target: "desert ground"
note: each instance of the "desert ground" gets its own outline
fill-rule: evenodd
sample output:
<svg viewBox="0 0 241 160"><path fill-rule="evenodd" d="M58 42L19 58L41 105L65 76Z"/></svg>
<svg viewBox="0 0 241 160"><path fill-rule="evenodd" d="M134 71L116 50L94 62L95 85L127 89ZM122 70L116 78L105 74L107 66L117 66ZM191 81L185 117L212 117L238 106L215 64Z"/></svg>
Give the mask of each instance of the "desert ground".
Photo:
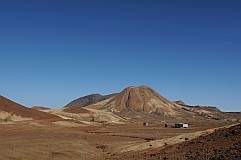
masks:
<svg viewBox="0 0 241 160"><path fill-rule="evenodd" d="M53 109L39 106L29 108L8 99L0 95L0 160L103 160L107 159L112 160L133 159L131 160L152 159L172 159L176 160L185 159L241 159L241 112L222 112L217 107L194 106L189 106L184 103L175 103L166 99L150 88L145 86L139 87L130 87L125 89L121 92L110 96L92 95L77 99L69 103L70 107L57 108ZM186 123L190 126L186 128L174 128L175 123Z"/></svg>
<svg viewBox="0 0 241 160"><path fill-rule="evenodd" d="M128 159L149 159L148 152L151 156L151 150L157 150L158 148L167 147L184 141L188 141L201 135L204 135L213 132L215 128L232 125L230 123L224 122L200 122L190 123L190 128L179 128L165 127L165 122L156 122L151 123L146 126L139 122L135 122L123 124L112 124L90 125L85 125L81 124L74 126L69 124L69 122L62 121L62 123L40 122L25 121L20 123L0 124L1 128L0 133L0 160L40 159L45 160L52 159L61 160L102 159ZM172 121L167 124L172 124Z"/></svg>

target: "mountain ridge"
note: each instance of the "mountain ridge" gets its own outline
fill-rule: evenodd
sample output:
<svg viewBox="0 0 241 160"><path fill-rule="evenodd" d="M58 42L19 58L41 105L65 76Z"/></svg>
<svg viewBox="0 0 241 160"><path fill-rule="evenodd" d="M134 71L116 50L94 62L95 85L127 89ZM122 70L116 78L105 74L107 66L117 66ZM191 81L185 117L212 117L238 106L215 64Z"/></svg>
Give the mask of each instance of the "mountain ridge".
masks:
<svg viewBox="0 0 241 160"><path fill-rule="evenodd" d="M92 94L81 97L72 101L66 105L65 104L64 108L71 107L83 107L93 104L97 103L104 100L112 97L116 95L115 93L107 95L103 95L96 93L97 94Z"/></svg>

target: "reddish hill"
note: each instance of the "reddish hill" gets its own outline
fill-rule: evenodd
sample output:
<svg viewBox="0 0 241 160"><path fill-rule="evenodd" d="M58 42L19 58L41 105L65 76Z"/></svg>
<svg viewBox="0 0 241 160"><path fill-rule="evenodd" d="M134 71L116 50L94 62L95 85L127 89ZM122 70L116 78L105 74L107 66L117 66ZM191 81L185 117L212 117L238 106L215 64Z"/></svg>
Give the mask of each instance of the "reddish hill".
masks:
<svg viewBox="0 0 241 160"><path fill-rule="evenodd" d="M53 120L53 121L57 120L61 120L63 119L59 117L55 115L54 115L39 111L34 109L28 108L24 106L10 100L2 96L0 96L0 111L4 111L9 113L13 115L21 116L22 117L31 118L35 120Z"/></svg>

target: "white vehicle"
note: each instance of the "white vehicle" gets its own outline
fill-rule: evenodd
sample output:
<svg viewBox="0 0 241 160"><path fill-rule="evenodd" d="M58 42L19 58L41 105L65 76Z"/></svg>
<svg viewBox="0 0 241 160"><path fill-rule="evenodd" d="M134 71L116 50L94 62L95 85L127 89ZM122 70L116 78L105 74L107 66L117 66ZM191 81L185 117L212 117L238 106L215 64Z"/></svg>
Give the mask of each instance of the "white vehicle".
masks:
<svg viewBox="0 0 241 160"><path fill-rule="evenodd" d="M176 123L174 127L177 128L188 128L190 126L186 123Z"/></svg>

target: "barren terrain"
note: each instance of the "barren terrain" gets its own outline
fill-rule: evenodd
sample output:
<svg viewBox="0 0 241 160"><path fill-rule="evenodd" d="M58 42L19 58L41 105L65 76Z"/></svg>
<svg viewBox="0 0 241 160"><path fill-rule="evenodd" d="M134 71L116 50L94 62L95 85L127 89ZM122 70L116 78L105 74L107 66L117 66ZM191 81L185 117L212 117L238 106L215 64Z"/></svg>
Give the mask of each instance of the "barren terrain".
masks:
<svg viewBox="0 0 241 160"><path fill-rule="evenodd" d="M105 124L93 126L91 125L80 125L78 126L64 125L48 122L31 123L31 121L25 121L23 122L17 122L10 124L0 124L1 128L0 133L0 159L4 160L37 159L70 159L74 160L85 159L121 159L125 157L135 158L137 152L140 158L145 158L144 155L140 157L141 153L149 153L149 150L158 149L167 143L174 144L181 142L206 133L204 132L200 134L198 131L205 131L205 130L219 127L229 125L228 123L212 122L204 122L192 123L190 128L183 129L171 128L165 128L163 122L157 122L144 126L141 122L121 124ZM169 139L181 135L175 139Z"/></svg>
<svg viewBox="0 0 241 160"><path fill-rule="evenodd" d="M195 107L179 105L168 100L160 95L152 89L145 86L139 87L128 87L118 94L110 98L85 107L78 107L74 106L70 107L50 109L45 107L39 107L28 108L1 96L0 101L0 160L20 160L24 159L29 160L100 160L109 159L113 160L118 159L221 159L240 159L241 155L241 131L240 122L241 118L240 113L226 113L212 107ZM189 123L189 128L174 128L174 123Z"/></svg>

